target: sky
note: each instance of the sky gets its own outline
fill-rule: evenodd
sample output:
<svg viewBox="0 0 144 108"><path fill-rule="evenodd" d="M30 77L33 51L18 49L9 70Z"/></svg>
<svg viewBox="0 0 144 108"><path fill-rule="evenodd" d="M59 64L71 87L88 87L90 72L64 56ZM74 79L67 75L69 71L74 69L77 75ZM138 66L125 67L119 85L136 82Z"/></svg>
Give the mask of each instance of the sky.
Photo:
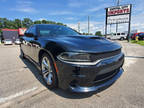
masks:
<svg viewBox="0 0 144 108"><path fill-rule="evenodd" d="M87 32L87 23L88 15L90 18L90 31L91 33L95 33L97 31L102 31L102 33L104 33L105 19L105 9L106 7L115 6L117 2L117 0L0 0L0 17L4 17L12 20L16 18L22 19L25 18L30 18L33 20L40 20L44 19L59 22L61 22L68 25L68 26L73 28L77 30L78 26L78 21L80 24L80 31L83 32ZM141 31L144 31L144 0L120 0L120 4L123 5L127 4L131 4L133 5L132 10L132 16L131 29L133 30L137 29ZM128 27L128 24L120 24L119 27L119 32L127 31ZM115 32L115 25L112 25L111 30L113 32ZM108 32L110 31L108 26Z"/></svg>

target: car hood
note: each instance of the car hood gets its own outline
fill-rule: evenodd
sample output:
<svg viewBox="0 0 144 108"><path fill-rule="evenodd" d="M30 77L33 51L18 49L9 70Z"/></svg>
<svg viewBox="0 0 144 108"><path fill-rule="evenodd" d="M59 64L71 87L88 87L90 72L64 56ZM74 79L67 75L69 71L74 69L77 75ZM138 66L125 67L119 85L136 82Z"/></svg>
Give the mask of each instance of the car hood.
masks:
<svg viewBox="0 0 144 108"><path fill-rule="evenodd" d="M58 36L54 38L51 38L52 41L54 41L63 47L68 51L81 52L89 52L94 53L92 52L96 53L105 52L117 50L121 48L121 47L118 43L114 42L113 42L102 37L96 36L89 36L81 35L79 36Z"/></svg>

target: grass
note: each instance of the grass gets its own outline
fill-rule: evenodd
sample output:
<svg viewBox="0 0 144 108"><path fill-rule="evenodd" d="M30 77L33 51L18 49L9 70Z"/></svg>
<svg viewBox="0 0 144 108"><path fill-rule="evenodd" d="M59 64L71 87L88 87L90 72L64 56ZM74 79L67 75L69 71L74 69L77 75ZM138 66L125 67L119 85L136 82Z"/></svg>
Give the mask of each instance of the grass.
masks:
<svg viewBox="0 0 144 108"><path fill-rule="evenodd" d="M144 46L144 41L141 41L131 40L131 43L134 43Z"/></svg>

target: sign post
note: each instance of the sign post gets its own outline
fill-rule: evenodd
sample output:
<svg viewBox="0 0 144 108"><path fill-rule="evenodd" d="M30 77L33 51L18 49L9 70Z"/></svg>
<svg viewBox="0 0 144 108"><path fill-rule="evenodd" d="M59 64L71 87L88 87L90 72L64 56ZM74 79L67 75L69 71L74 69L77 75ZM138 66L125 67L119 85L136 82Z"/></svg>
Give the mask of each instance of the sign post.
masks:
<svg viewBox="0 0 144 108"><path fill-rule="evenodd" d="M106 15L105 28L105 39L107 36L107 13L108 9L106 9Z"/></svg>
<svg viewBox="0 0 144 108"><path fill-rule="evenodd" d="M131 13L132 5L130 4L128 5L123 5L112 7L106 8L106 22L105 29L106 27L105 31L105 35L107 35L107 25L116 24L125 23L129 23L128 34L129 35L128 38L130 36L130 32L131 18Z"/></svg>
<svg viewBox="0 0 144 108"><path fill-rule="evenodd" d="M129 22L128 33L127 40L129 43L130 38L131 26L131 15L132 5L130 5L130 11L129 18Z"/></svg>

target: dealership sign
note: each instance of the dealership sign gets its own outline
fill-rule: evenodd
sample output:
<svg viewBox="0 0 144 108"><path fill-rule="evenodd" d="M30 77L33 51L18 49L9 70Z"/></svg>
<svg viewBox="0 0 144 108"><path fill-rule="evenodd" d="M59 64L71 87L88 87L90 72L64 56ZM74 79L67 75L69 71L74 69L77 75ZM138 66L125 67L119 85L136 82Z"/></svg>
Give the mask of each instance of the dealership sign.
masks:
<svg viewBox="0 0 144 108"><path fill-rule="evenodd" d="M106 16L107 24L112 24L125 23L129 23L130 19L131 9L131 5L126 5L122 6L118 6L114 7L106 8Z"/></svg>
<svg viewBox="0 0 144 108"><path fill-rule="evenodd" d="M19 35L22 36L23 36L25 32L27 29L25 28L19 28L18 31Z"/></svg>

